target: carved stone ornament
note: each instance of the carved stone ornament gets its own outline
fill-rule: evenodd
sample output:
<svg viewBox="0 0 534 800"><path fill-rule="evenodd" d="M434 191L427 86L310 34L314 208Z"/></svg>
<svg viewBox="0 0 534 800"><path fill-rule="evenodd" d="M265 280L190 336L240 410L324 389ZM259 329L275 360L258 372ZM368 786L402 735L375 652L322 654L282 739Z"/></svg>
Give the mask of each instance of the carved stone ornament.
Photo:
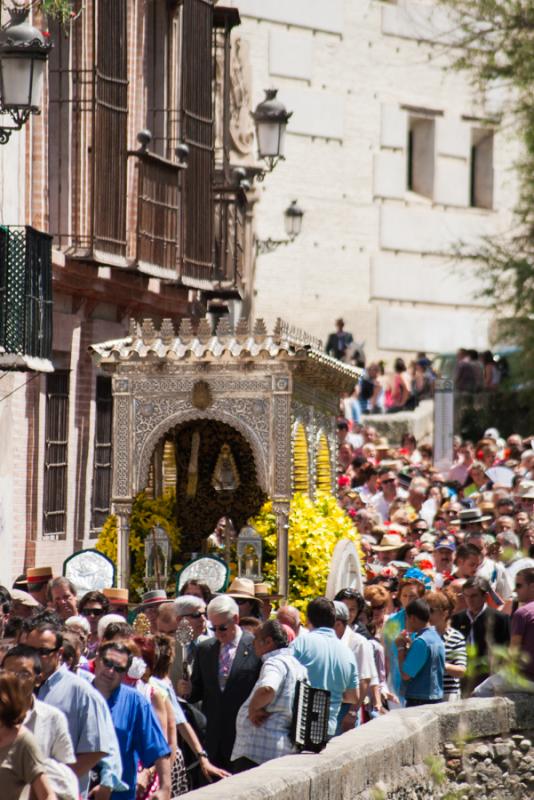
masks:
<svg viewBox="0 0 534 800"><path fill-rule="evenodd" d="M236 38L233 42L230 67L231 78L230 93L230 135L232 148L242 156L250 156L253 150L254 140L254 127L252 117L252 84L248 42L240 38Z"/></svg>
<svg viewBox="0 0 534 800"><path fill-rule="evenodd" d="M202 411L208 408L212 405L213 399L211 389L207 382L202 380L197 382L193 385L191 402L194 407Z"/></svg>

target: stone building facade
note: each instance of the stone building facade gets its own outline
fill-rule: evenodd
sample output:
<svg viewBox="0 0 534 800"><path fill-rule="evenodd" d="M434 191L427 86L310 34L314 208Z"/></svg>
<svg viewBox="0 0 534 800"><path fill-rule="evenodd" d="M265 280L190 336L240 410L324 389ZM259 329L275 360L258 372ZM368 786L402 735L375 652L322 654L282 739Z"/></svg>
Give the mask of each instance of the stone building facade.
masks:
<svg viewBox="0 0 534 800"><path fill-rule="evenodd" d="M43 247L41 261L31 261L41 285L51 272L52 312L35 336L52 336L46 359L8 338L7 313L20 319L29 297L22 293L12 308L5 288L15 272L12 247L0 251L0 582L7 585L30 565L49 565L60 575L63 560L74 551L92 545L111 506L112 381L94 366L87 350L92 343L124 337L130 320L200 318L219 299L238 307L246 293L251 269L252 207L233 172L234 153L228 128L234 117L231 74L224 66L231 55L230 32L240 22L237 9L218 8L216 0L79 0L66 30L50 22L50 37L55 42L49 58L41 116L35 116L0 149L0 230L2 245L37 239ZM47 21L34 16L34 25L47 28ZM149 129L152 138L137 133Z"/></svg>
<svg viewBox="0 0 534 800"><path fill-rule="evenodd" d="M486 348L491 341L494 326L478 294L481 282L476 265L453 257L455 245L507 227L517 192L511 167L518 152L510 126L499 126L501 93L495 88L484 99L469 86L468 76L448 69L455 51L449 47L453 24L435 0L290 0L239 0L243 23L237 34L248 42L251 57L254 103L261 98L263 89L275 85L280 99L293 114L288 127L286 158L263 185L257 212L257 238L281 238L283 211L295 197L305 212L302 234L292 244L257 258L254 312L270 321L288 304L296 324L325 339L337 317L343 316L356 341L365 342L366 356L390 359L396 354L418 351L449 352L460 346Z"/></svg>

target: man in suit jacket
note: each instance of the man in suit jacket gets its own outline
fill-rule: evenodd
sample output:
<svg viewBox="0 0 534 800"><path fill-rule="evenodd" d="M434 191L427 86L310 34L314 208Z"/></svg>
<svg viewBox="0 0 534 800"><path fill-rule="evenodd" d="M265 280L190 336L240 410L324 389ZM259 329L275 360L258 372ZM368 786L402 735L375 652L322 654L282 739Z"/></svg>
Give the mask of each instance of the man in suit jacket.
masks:
<svg viewBox="0 0 534 800"><path fill-rule="evenodd" d="M486 604L492 588L487 580L478 576L473 576L465 581L462 592L467 610L452 616L452 626L463 634L467 642L468 648L468 674L463 683L464 694L468 694L484 680L488 677L491 671L491 665L489 661L492 645L508 646L510 639L510 618L505 614L495 610ZM474 655L469 655L470 645L476 648Z"/></svg>
<svg viewBox="0 0 534 800"><path fill-rule="evenodd" d="M202 701L202 709L207 719L206 750L211 761L222 768L235 770L236 766L231 764L231 756L235 738L237 713L251 692L258 678L262 663L255 653L252 635L239 627L239 609L235 600L227 595L219 595L208 604L207 614L214 637L199 644L194 664L189 697L190 702Z"/></svg>
<svg viewBox="0 0 534 800"><path fill-rule="evenodd" d="M344 320L341 318L336 321L336 331L329 334L325 350L328 355L340 360L345 360L349 346L353 343L353 337L351 333L344 331Z"/></svg>

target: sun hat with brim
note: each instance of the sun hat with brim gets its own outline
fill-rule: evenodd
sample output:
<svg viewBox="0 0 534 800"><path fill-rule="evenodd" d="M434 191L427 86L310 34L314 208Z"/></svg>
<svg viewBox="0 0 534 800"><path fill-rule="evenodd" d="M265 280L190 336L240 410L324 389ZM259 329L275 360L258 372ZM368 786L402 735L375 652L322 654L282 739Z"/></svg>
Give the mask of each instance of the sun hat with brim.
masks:
<svg viewBox="0 0 534 800"><path fill-rule="evenodd" d="M110 587L108 588L104 588L102 592L105 597L109 600L111 604L116 605L123 605L127 606L129 601L129 589Z"/></svg>
<svg viewBox="0 0 534 800"><path fill-rule="evenodd" d="M435 534L430 533L432 532L426 531L420 538L420 542L423 543L433 544L436 538Z"/></svg>
<svg viewBox="0 0 534 800"><path fill-rule="evenodd" d="M173 602L169 600L165 591L163 590L157 589L145 592L142 596L142 601L138 608L146 608L157 605L162 603Z"/></svg>
<svg viewBox="0 0 534 800"><path fill-rule="evenodd" d="M51 566L41 567L28 568L26 577L28 586L30 586L30 588L32 584L38 584L48 582L53 576L53 572Z"/></svg>
<svg viewBox="0 0 534 800"><path fill-rule="evenodd" d="M387 438L383 437L380 437L376 443L374 448L378 451L385 451L390 450L391 446Z"/></svg>
<svg viewBox="0 0 534 800"><path fill-rule="evenodd" d="M522 481L519 486L519 492L518 492L520 499L534 499L534 482L530 481Z"/></svg>
<svg viewBox="0 0 534 800"><path fill-rule="evenodd" d="M226 592L226 594L238 599L254 600L259 602L259 598L255 595L255 582L248 578L235 578L230 585Z"/></svg>
<svg viewBox="0 0 534 800"><path fill-rule="evenodd" d="M272 600L281 599L283 595L272 592L272 586L268 583L262 582L264 583L258 583L254 585L255 596L259 599L274 599Z"/></svg>
<svg viewBox="0 0 534 800"><path fill-rule="evenodd" d="M459 524L460 526L470 524L474 524L484 522L492 519L492 515L483 515L480 508L476 507L477 508L470 508L461 510L458 515L458 518L451 521L451 524Z"/></svg>
<svg viewBox="0 0 534 800"><path fill-rule="evenodd" d="M21 604L28 607L37 608L41 606L30 593L17 589L12 589L10 593L12 600Z"/></svg>
<svg viewBox="0 0 534 800"><path fill-rule="evenodd" d="M387 533L382 537L380 545L374 545L370 548L374 551L379 552L385 552L398 549L403 546L405 542L399 534L393 533Z"/></svg>

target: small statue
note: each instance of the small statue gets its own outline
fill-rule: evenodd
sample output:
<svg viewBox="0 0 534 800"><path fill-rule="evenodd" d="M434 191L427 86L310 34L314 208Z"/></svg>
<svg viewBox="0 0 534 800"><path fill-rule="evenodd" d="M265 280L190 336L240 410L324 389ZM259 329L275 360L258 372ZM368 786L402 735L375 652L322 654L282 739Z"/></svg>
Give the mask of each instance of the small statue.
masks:
<svg viewBox="0 0 534 800"><path fill-rule="evenodd" d="M225 443L222 446L216 463L211 483L214 489L219 492L231 492L236 490L241 483L238 471L229 445Z"/></svg>

